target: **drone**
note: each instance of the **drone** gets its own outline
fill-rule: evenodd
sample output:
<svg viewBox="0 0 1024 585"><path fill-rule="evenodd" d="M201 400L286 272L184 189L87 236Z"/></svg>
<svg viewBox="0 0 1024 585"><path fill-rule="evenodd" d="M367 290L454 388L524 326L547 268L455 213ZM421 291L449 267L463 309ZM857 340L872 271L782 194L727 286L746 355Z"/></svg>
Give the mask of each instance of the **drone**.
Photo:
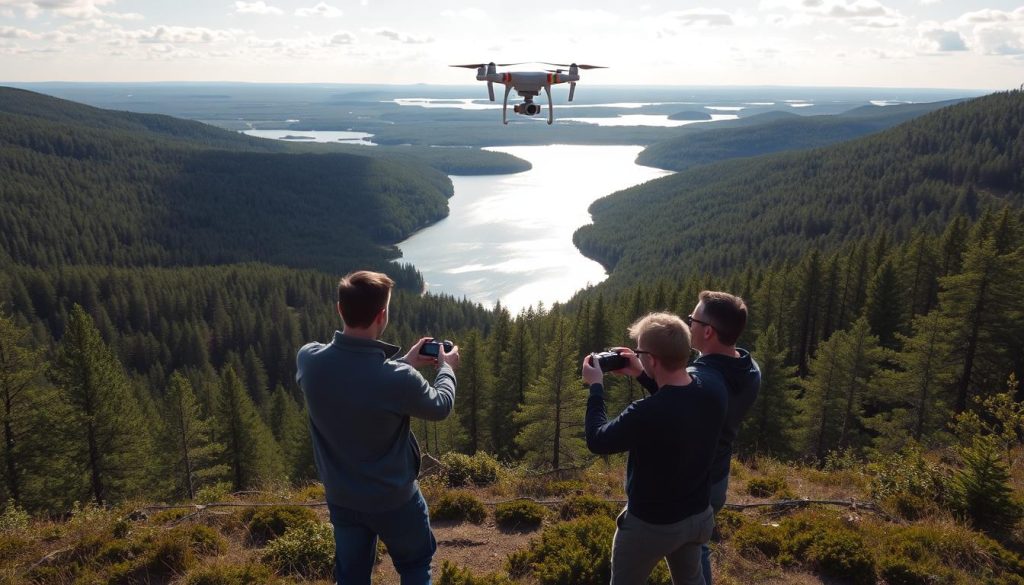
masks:
<svg viewBox="0 0 1024 585"><path fill-rule="evenodd" d="M514 113L526 116L533 116L541 112L542 106L533 101L543 88L547 96L548 104L548 115L547 124L552 124L554 119L550 87L555 84L570 83L568 102L573 101L576 82L580 79L579 70L606 68L602 66L579 64L559 64L542 62L541 64L555 66L557 69L540 72L498 72L496 67L505 67L525 64L523 63L512 63L498 64L492 62L483 64L450 65L454 67L477 69L477 81L486 81L490 101L495 101L494 82L506 85L502 110L502 123L508 125L507 110L509 94L513 88L524 101L513 106Z"/></svg>

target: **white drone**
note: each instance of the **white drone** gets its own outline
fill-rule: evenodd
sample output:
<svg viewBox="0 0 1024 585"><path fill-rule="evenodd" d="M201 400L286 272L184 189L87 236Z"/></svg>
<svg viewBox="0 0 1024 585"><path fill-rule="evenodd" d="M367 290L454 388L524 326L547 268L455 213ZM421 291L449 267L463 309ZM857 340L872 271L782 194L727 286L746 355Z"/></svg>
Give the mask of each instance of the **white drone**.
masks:
<svg viewBox="0 0 1024 585"><path fill-rule="evenodd" d="M543 88L547 95L548 103L548 125L552 124L554 119L550 88L553 84L570 83L568 102L573 100L576 83L580 78L579 70L606 68L602 66L589 65L541 63L558 67L558 69L539 72L498 72L497 67L517 66L523 63L496 64L492 62L485 64L452 65L452 67L468 68L477 70L476 80L487 82L488 94L491 102L495 101L493 83L505 84L505 91L502 112L502 122L508 124L507 114L508 96L513 88L524 101L514 105L514 113L532 117L541 111L541 106L533 101ZM567 73L560 67L568 67Z"/></svg>

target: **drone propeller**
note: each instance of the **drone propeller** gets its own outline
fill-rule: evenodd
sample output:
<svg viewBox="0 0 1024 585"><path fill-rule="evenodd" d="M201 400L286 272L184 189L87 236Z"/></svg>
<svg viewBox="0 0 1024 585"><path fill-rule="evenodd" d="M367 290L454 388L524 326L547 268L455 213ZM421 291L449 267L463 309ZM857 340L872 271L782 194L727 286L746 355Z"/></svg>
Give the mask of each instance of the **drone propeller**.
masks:
<svg viewBox="0 0 1024 585"><path fill-rule="evenodd" d="M486 67L490 65L490 63L481 63L477 64L451 65L449 67L456 67L465 68L476 69L480 67ZM496 63L495 66L503 67L510 66L520 65L524 63Z"/></svg>
<svg viewBox="0 0 1024 585"><path fill-rule="evenodd" d="M602 66L582 64L578 64L576 67L583 70L603 68L609 68L606 66ZM561 64L557 63L541 62L544 64L550 65L558 67L570 67L575 64Z"/></svg>

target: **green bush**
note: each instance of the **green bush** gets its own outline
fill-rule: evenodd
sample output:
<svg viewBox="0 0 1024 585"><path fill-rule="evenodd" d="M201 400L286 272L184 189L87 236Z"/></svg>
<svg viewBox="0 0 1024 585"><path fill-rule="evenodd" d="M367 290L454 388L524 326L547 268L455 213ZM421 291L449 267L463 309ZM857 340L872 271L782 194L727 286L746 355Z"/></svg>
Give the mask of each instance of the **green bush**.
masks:
<svg viewBox="0 0 1024 585"><path fill-rule="evenodd" d="M747 493L754 497L763 498L767 498L777 494L787 494L788 487L784 478L774 477L764 477L762 478L754 478L750 479L747 485Z"/></svg>
<svg viewBox="0 0 1024 585"><path fill-rule="evenodd" d="M782 529L776 526L748 523L737 530L733 539L734 544L741 554L750 555L759 555L771 559L777 559L783 551L783 543L784 535Z"/></svg>
<svg viewBox="0 0 1024 585"><path fill-rule="evenodd" d="M231 483L227 482L219 482L211 485L201 487L197 490L195 499L196 503L205 504L215 502L220 502L226 500L231 495L233 487Z"/></svg>
<svg viewBox="0 0 1024 585"><path fill-rule="evenodd" d="M918 447L912 446L900 452L883 456L869 465L868 470L871 475L870 488L871 496L901 517L910 520L916 520L937 509L937 502L944 498L945 490L945 478L940 468L926 461Z"/></svg>
<svg viewBox="0 0 1024 585"><path fill-rule="evenodd" d="M318 521L317 515L310 508L298 506L268 506L249 508L243 510L241 518L247 527L251 541L257 544L263 544L285 533L287 529Z"/></svg>
<svg viewBox="0 0 1024 585"><path fill-rule="evenodd" d="M8 499L4 507L3 513L0 516L0 533L9 533L22 531L28 528L30 519L29 514L23 509L17 506L13 499Z"/></svg>
<svg viewBox="0 0 1024 585"><path fill-rule="evenodd" d="M185 508L174 508L172 509L162 510L155 513L150 517L150 523L159 525L172 523L190 514L194 513L195 509Z"/></svg>
<svg viewBox="0 0 1024 585"><path fill-rule="evenodd" d="M1010 533L1024 515L1024 507L1014 499L1008 466L1003 460L995 441L990 437L976 437L969 446L959 449L964 466L956 472L952 482L952 497L955 508L968 518L975 527L999 535Z"/></svg>
<svg viewBox="0 0 1024 585"><path fill-rule="evenodd" d="M818 536L808 549L808 560L812 567L823 576L844 580L859 585L874 585L876 574L874 560L859 534L846 530L826 532Z"/></svg>
<svg viewBox="0 0 1024 585"><path fill-rule="evenodd" d="M454 491L442 494L435 504L430 505L430 520L445 521L468 521L479 525L486 519L486 511L482 502L470 493Z"/></svg>
<svg viewBox="0 0 1024 585"><path fill-rule="evenodd" d="M583 495L571 497L564 502L560 508L559 515L562 520L570 520L586 516L595 515L606 516L613 519L621 512L622 506L618 504L606 501L595 496Z"/></svg>
<svg viewBox="0 0 1024 585"><path fill-rule="evenodd" d="M290 528L285 533L269 543L263 555L262 560L280 573L297 575L307 578L329 578L333 573L335 554L335 543L331 525L317 522L311 522Z"/></svg>
<svg viewBox="0 0 1024 585"><path fill-rule="evenodd" d="M208 526L200 524L177 527L170 532L173 538L187 542L190 548L197 554L201 556L214 556L222 554L227 551L227 542L216 530Z"/></svg>
<svg viewBox="0 0 1024 585"><path fill-rule="evenodd" d="M454 452L449 452L442 456L440 460L444 468L446 482L449 487L461 487L469 485L486 486L493 484L498 480L502 472L501 464L489 454L479 452L471 456Z"/></svg>
<svg viewBox="0 0 1024 585"><path fill-rule="evenodd" d="M435 581L436 585L514 585L514 583L508 576L497 573L491 573L482 577L475 576L467 569L458 567L458 566L446 560L442 563L440 574Z"/></svg>
<svg viewBox="0 0 1024 585"><path fill-rule="evenodd" d="M527 550L510 555L507 564L509 575L520 576L530 573L542 585L603 585L609 582L611 545L616 526L613 519L595 515L557 524L544 529L539 539L533 540Z"/></svg>
<svg viewBox="0 0 1024 585"><path fill-rule="evenodd" d="M271 571L268 567L260 564L247 564L242 566L228 565L210 566L204 567L188 575L184 581L184 585L262 585L274 582L275 580Z"/></svg>
<svg viewBox="0 0 1024 585"><path fill-rule="evenodd" d="M548 510L542 505L529 500L517 500L496 505L495 520L498 526L510 530L532 530L539 527L547 515Z"/></svg>
<svg viewBox="0 0 1024 585"><path fill-rule="evenodd" d="M950 571L933 565L926 565L920 562L902 557L892 556L886 556L879 563L879 576L889 585L929 585L936 583L954 582Z"/></svg>

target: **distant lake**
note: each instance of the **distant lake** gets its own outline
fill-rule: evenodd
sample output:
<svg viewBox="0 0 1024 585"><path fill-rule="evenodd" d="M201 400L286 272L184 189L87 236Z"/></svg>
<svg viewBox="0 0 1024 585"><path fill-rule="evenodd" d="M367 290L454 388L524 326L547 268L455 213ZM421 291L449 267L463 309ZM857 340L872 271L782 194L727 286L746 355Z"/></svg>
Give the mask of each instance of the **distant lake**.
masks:
<svg viewBox="0 0 1024 585"><path fill-rule="evenodd" d="M376 144L368 140L374 134L352 131L315 131L280 129L251 129L241 132L247 135L256 137L297 142L313 142L351 144L373 146Z"/></svg>
<svg viewBox="0 0 1024 585"><path fill-rule="evenodd" d="M610 193L671 173L633 163L641 146L550 145L490 148L486 150L508 153L532 162L532 170L512 175L452 176L454 195L449 202L450 216L398 244L404 255L401 261L413 264L424 276L429 292L449 294L491 306L498 300L513 313L543 300L546 306L568 299L579 289L607 278L601 265L582 256L572 243L572 234L578 227L592 222L587 209L591 202Z"/></svg>
<svg viewBox="0 0 1024 585"><path fill-rule="evenodd" d="M732 114L711 114L711 120L672 120L666 115L635 114L637 115L621 115L614 117L571 117L561 118L560 121L586 123L609 127L634 126L676 127L700 123L706 123L723 120L735 120L739 116Z"/></svg>

